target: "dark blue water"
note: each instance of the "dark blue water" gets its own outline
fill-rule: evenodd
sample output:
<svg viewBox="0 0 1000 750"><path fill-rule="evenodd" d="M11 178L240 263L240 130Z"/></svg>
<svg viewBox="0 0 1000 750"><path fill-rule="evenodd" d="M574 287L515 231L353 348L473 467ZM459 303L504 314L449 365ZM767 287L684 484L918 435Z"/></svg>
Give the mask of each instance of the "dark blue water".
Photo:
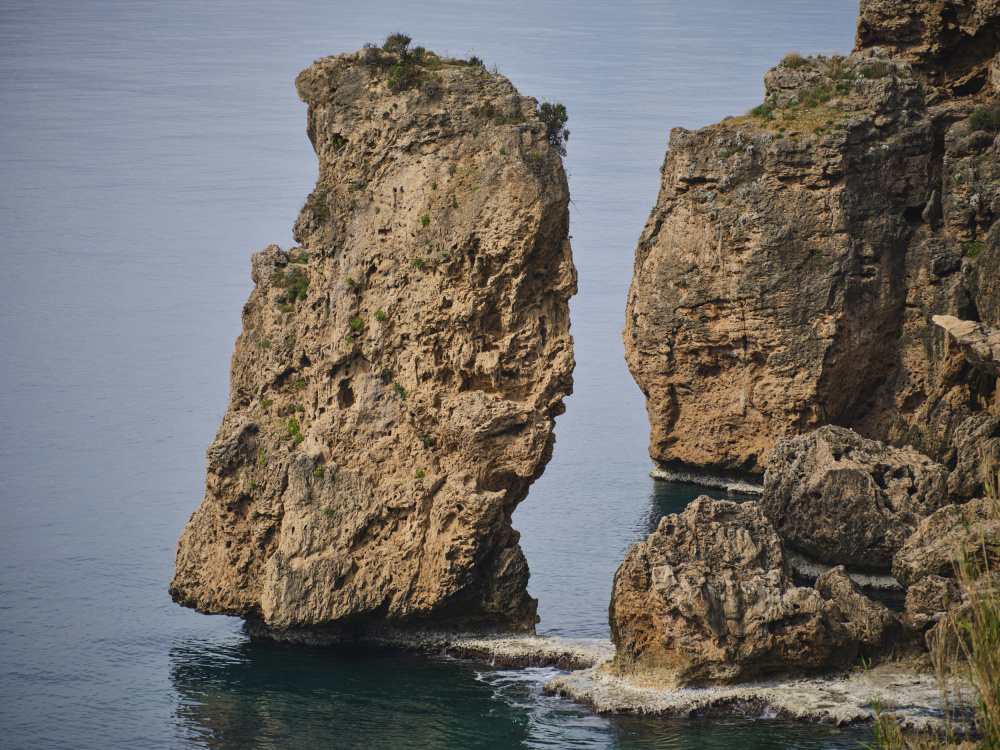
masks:
<svg viewBox="0 0 1000 750"><path fill-rule="evenodd" d="M512 79L522 93L567 104L573 245L581 286L571 306L577 357L576 390L558 424L555 458L513 518L532 569L531 593L540 598L541 632L604 638L611 577L628 546L648 533L661 513L680 509L699 489L653 486L646 450L648 428L643 400L624 367L620 336L636 238L655 199L669 128L702 126L760 103L763 73L787 52L847 52L853 40L856 0L572 2L432 0L420 3L274 2L187 0L5 0L0 3L0 538L0 746L7 748L86 748L853 747L853 735L766 721L707 722L607 719L540 692L546 671L502 672L481 664L391 652L315 651L249 642L235 619L203 616L173 605L166 593L176 540L203 493L204 454L227 404L229 359L249 290L249 255L272 242L290 247L292 221L316 179L316 164L292 81L315 58L358 48L400 27L429 49L454 55L477 54Z"/></svg>

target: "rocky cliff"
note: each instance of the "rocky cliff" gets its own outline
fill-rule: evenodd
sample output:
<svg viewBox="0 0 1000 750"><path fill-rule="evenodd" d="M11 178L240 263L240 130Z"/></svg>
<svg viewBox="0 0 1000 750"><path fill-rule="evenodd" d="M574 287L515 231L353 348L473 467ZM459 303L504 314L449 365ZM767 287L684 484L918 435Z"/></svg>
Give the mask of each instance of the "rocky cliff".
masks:
<svg viewBox="0 0 1000 750"><path fill-rule="evenodd" d="M308 105L308 134L319 159L319 178L294 227L299 246L286 252L273 245L253 257L254 290L243 310L243 328L231 362L231 403L208 455L205 497L180 538L170 591L175 601L200 611L241 616L259 630L286 636L302 631L341 634L355 629L440 626L533 631L536 602L526 594L528 571L510 516L552 455L554 421L572 387L573 356L567 304L577 285L568 238L568 191L555 132L539 119L536 100L520 96L508 80L475 64L397 45L318 60L295 81L299 95Z"/></svg>
<svg viewBox="0 0 1000 750"><path fill-rule="evenodd" d="M931 319L938 314L1000 327L1000 230L994 220L1000 210L1000 6L993 0L962 3L867 0L861 6L856 49L850 57L806 58L792 54L765 75L766 101L750 113L696 131L672 130L659 197L639 240L623 335L629 368L646 397L651 426L650 455L662 466L760 474L774 441L830 424L850 427L863 436L899 446L910 445L939 462L954 463L953 433L971 414L1000 412L996 377L970 364Z"/></svg>

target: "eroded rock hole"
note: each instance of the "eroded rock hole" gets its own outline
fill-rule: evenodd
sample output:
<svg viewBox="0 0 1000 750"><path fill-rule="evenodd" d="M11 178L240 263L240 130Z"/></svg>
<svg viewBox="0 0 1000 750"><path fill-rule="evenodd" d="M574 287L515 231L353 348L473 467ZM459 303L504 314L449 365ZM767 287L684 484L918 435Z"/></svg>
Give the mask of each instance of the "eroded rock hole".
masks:
<svg viewBox="0 0 1000 750"><path fill-rule="evenodd" d="M338 405L342 408L348 408L354 404L355 397L348 378L340 381L337 394Z"/></svg>

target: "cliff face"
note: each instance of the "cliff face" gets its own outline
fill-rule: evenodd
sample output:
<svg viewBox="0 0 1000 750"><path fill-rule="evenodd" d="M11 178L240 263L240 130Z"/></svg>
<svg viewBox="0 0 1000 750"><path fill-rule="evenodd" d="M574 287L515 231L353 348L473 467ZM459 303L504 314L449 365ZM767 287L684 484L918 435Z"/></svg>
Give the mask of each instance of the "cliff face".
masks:
<svg viewBox="0 0 1000 750"><path fill-rule="evenodd" d="M209 452L206 494L179 541L171 593L176 601L201 611L238 615L270 632L440 625L534 630L536 602L526 594L528 571L510 516L552 455L554 421L572 387L573 356L567 304L577 285L568 238L568 189L561 162L531 99L520 96L508 80L462 61L444 60L422 50L404 55L367 49L314 62L295 82L301 99L308 104L308 133L319 159L319 178L294 227L299 246L285 253L273 245L253 257L254 290L243 311L243 329L231 362L231 403Z"/></svg>
<svg viewBox="0 0 1000 750"><path fill-rule="evenodd" d="M825 423L846 426L869 438L914 447L938 461L954 460L950 435L972 412L1000 410L996 379L972 367L931 321L933 315L951 315L997 327L1000 229L993 221L1000 210L1000 149L993 121L969 118L981 106L989 119L1000 86L997 2L923 3L927 8L873 0L862 4L857 50L851 57L807 59L792 55L765 75L766 102L749 114L695 131L672 130L658 199L639 241L623 336L629 368L646 396L651 426L650 455L661 464L762 473L765 456L777 439L808 432Z"/></svg>

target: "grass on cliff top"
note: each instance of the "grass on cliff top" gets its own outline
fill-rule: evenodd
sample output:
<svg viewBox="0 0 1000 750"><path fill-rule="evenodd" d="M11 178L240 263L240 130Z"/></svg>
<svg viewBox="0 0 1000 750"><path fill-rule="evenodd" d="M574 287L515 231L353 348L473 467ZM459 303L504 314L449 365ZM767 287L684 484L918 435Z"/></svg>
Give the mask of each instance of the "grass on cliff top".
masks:
<svg viewBox="0 0 1000 750"><path fill-rule="evenodd" d="M409 89L420 87L433 97L440 91L440 85L430 73L449 68L470 68L487 74L484 61L473 55L467 60L459 58L443 58L421 46L410 48L412 38L403 32L398 31L388 35L380 47L372 43L364 44L361 61L373 75L383 79L390 90L396 93Z"/></svg>
<svg viewBox="0 0 1000 750"><path fill-rule="evenodd" d="M778 138L812 133L820 135L831 130L843 128L842 120L849 119L851 115L829 106L829 102L851 94L858 79L874 79L904 74L888 61L874 60L852 68L847 66L846 58L838 55L831 56L805 57L796 52L787 54L780 65L793 70L816 69L825 76L824 80L815 86L802 89L790 103L783 107L778 106L774 97L769 98L742 117L730 119L726 123L753 121L774 132Z"/></svg>

